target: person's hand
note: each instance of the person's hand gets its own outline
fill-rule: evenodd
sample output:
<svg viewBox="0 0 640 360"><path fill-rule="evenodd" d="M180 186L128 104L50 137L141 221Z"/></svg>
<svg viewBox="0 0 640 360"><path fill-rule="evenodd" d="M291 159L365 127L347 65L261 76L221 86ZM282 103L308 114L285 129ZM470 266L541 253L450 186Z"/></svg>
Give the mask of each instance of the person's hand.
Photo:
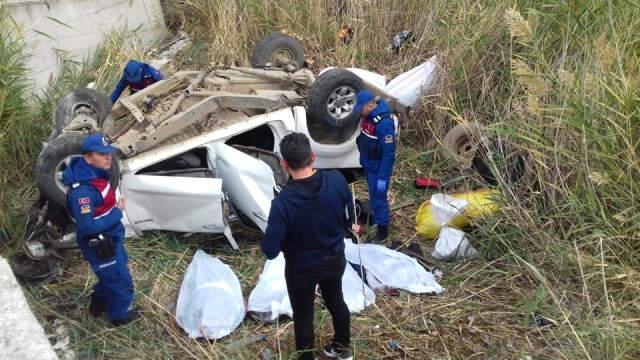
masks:
<svg viewBox="0 0 640 360"><path fill-rule="evenodd" d="M121 211L124 211L126 206L126 199L124 198L122 198L118 201L117 206Z"/></svg>
<svg viewBox="0 0 640 360"><path fill-rule="evenodd" d="M379 192L385 192L387 188L387 181L385 180L380 179L378 180L377 181L376 187L378 191Z"/></svg>

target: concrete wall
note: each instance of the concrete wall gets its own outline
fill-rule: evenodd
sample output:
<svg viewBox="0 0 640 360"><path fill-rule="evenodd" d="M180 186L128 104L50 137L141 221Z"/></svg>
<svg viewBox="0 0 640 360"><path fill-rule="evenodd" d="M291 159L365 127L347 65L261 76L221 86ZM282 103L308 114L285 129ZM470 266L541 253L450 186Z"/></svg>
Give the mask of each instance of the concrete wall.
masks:
<svg viewBox="0 0 640 360"><path fill-rule="evenodd" d="M7 261L0 257L0 359L43 360L53 360L58 358L51 346L41 326L33 315L21 289Z"/></svg>
<svg viewBox="0 0 640 360"><path fill-rule="evenodd" d="M126 28L130 30L138 29L135 33L146 42L155 42L167 34L159 0L50 0L44 1L8 0L9 11L17 24L25 41L30 57L27 62L36 88L42 88L58 74L62 64L61 57L81 61L92 54L104 36L113 30Z"/></svg>

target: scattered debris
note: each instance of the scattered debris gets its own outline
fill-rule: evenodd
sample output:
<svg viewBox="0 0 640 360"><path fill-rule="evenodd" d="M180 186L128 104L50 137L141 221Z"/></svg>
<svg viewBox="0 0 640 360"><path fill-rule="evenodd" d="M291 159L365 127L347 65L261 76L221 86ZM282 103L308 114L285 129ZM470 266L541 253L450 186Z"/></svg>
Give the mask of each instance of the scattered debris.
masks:
<svg viewBox="0 0 640 360"><path fill-rule="evenodd" d="M416 218L416 230L423 237L427 239L435 239L439 234L442 227L449 226L458 229L462 229L468 227L474 219L479 219L494 214L498 211L499 206L496 200L501 194L500 190L490 189L481 189L476 191L450 195L440 194L435 194L421 205Z"/></svg>
<svg viewBox="0 0 640 360"><path fill-rule="evenodd" d="M552 320L547 318L540 314L535 313L529 323L529 327L544 327L556 325L556 323Z"/></svg>
<svg viewBox="0 0 640 360"><path fill-rule="evenodd" d="M395 340L391 340L387 342L387 345L390 350L393 351L397 350L399 348L399 344Z"/></svg>
<svg viewBox="0 0 640 360"><path fill-rule="evenodd" d="M337 31L336 37L341 40L344 44L348 44L353 38L354 34L353 27L352 29L351 24L347 24L342 26L340 30Z"/></svg>
<svg viewBox="0 0 640 360"><path fill-rule="evenodd" d="M471 244L463 231L448 227L444 227L440 232L432 253L432 257L439 260L465 260L477 257L478 252Z"/></svg>
<svg viewBox="0 0 640 360"><path fill-rule="evenodd" d="M181 51L191 45L191 40L186 32L180 31L173 37L163 44L163 46L159 49L154 49L151 55L153 59L149 61L150 65L157 69L162 69L166 64L170 63L173 58Z"/></svg>
<svg viewBox="0 0 640 360"><path fill-rule="evenodd" d="M428 188L435 189L439 188L441 186L441 182L439 180L435 179L421 177L414 179L414 187L418 189L424 189Z"/></svg>
<svg viewBox="0 0 640 360"><path fill-rule="evenodd" d="M406 45L415 41L415 37L412 31L405 30L395 35L391 40L390 49L394 50L396 54L399 54L401 48Z"/></svg>

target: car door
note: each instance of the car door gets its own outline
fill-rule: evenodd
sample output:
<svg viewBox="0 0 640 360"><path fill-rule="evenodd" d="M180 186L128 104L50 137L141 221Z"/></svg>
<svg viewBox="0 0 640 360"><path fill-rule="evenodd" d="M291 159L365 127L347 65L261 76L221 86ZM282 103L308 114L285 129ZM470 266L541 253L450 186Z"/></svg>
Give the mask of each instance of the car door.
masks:
<svg viewBox="0 0 640 360"><path fill-rule="evenodd" d="M250 220L264 232L266 229L268 216L276 185L271 168L264 162L222 143L213 144L217 176L222 179L222 188L233 206Z"/></svg>
<svg viewBox="0 0 640 360"><path fill-rule="evenodd" d="M218 178L206 177L193 177L167 176L143 174L125 174L122 179L121 188L123 196L127 199L126 212L129 222L137 232L148 230L164 230L182 232L222 233L225 229L225 222L223 208L222 180Z"/></svg>

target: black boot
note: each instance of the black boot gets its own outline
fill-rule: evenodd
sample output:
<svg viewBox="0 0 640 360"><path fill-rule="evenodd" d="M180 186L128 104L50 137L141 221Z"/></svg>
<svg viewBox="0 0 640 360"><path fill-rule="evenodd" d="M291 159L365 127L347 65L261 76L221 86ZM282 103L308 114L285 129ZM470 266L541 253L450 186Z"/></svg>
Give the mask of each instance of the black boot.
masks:
<svg viewBox="0 0 640 360"><path fill-rule="evenodd" d="M382 226L378 225L377 227L377 231L375 239L376 242L381 242L387 239L387 238L389 234L389 227L387 226Z"/></svg>
<svg viewBox="0 0 640 360"><path fill-rule="evenodd" d="M123 319L115 320L111 320L111 323L116 327L125 325L138 319L142 316L139 310L130 310L127 314L127 316Z"/></svg>
<svg viewBox="0 0 640 360"><path fill-rule="evenodd" d="M92 295L91 300L88 309L90 315L97 318L107 311L107 306L106 302L102 299L98 299Z"/></svg>

